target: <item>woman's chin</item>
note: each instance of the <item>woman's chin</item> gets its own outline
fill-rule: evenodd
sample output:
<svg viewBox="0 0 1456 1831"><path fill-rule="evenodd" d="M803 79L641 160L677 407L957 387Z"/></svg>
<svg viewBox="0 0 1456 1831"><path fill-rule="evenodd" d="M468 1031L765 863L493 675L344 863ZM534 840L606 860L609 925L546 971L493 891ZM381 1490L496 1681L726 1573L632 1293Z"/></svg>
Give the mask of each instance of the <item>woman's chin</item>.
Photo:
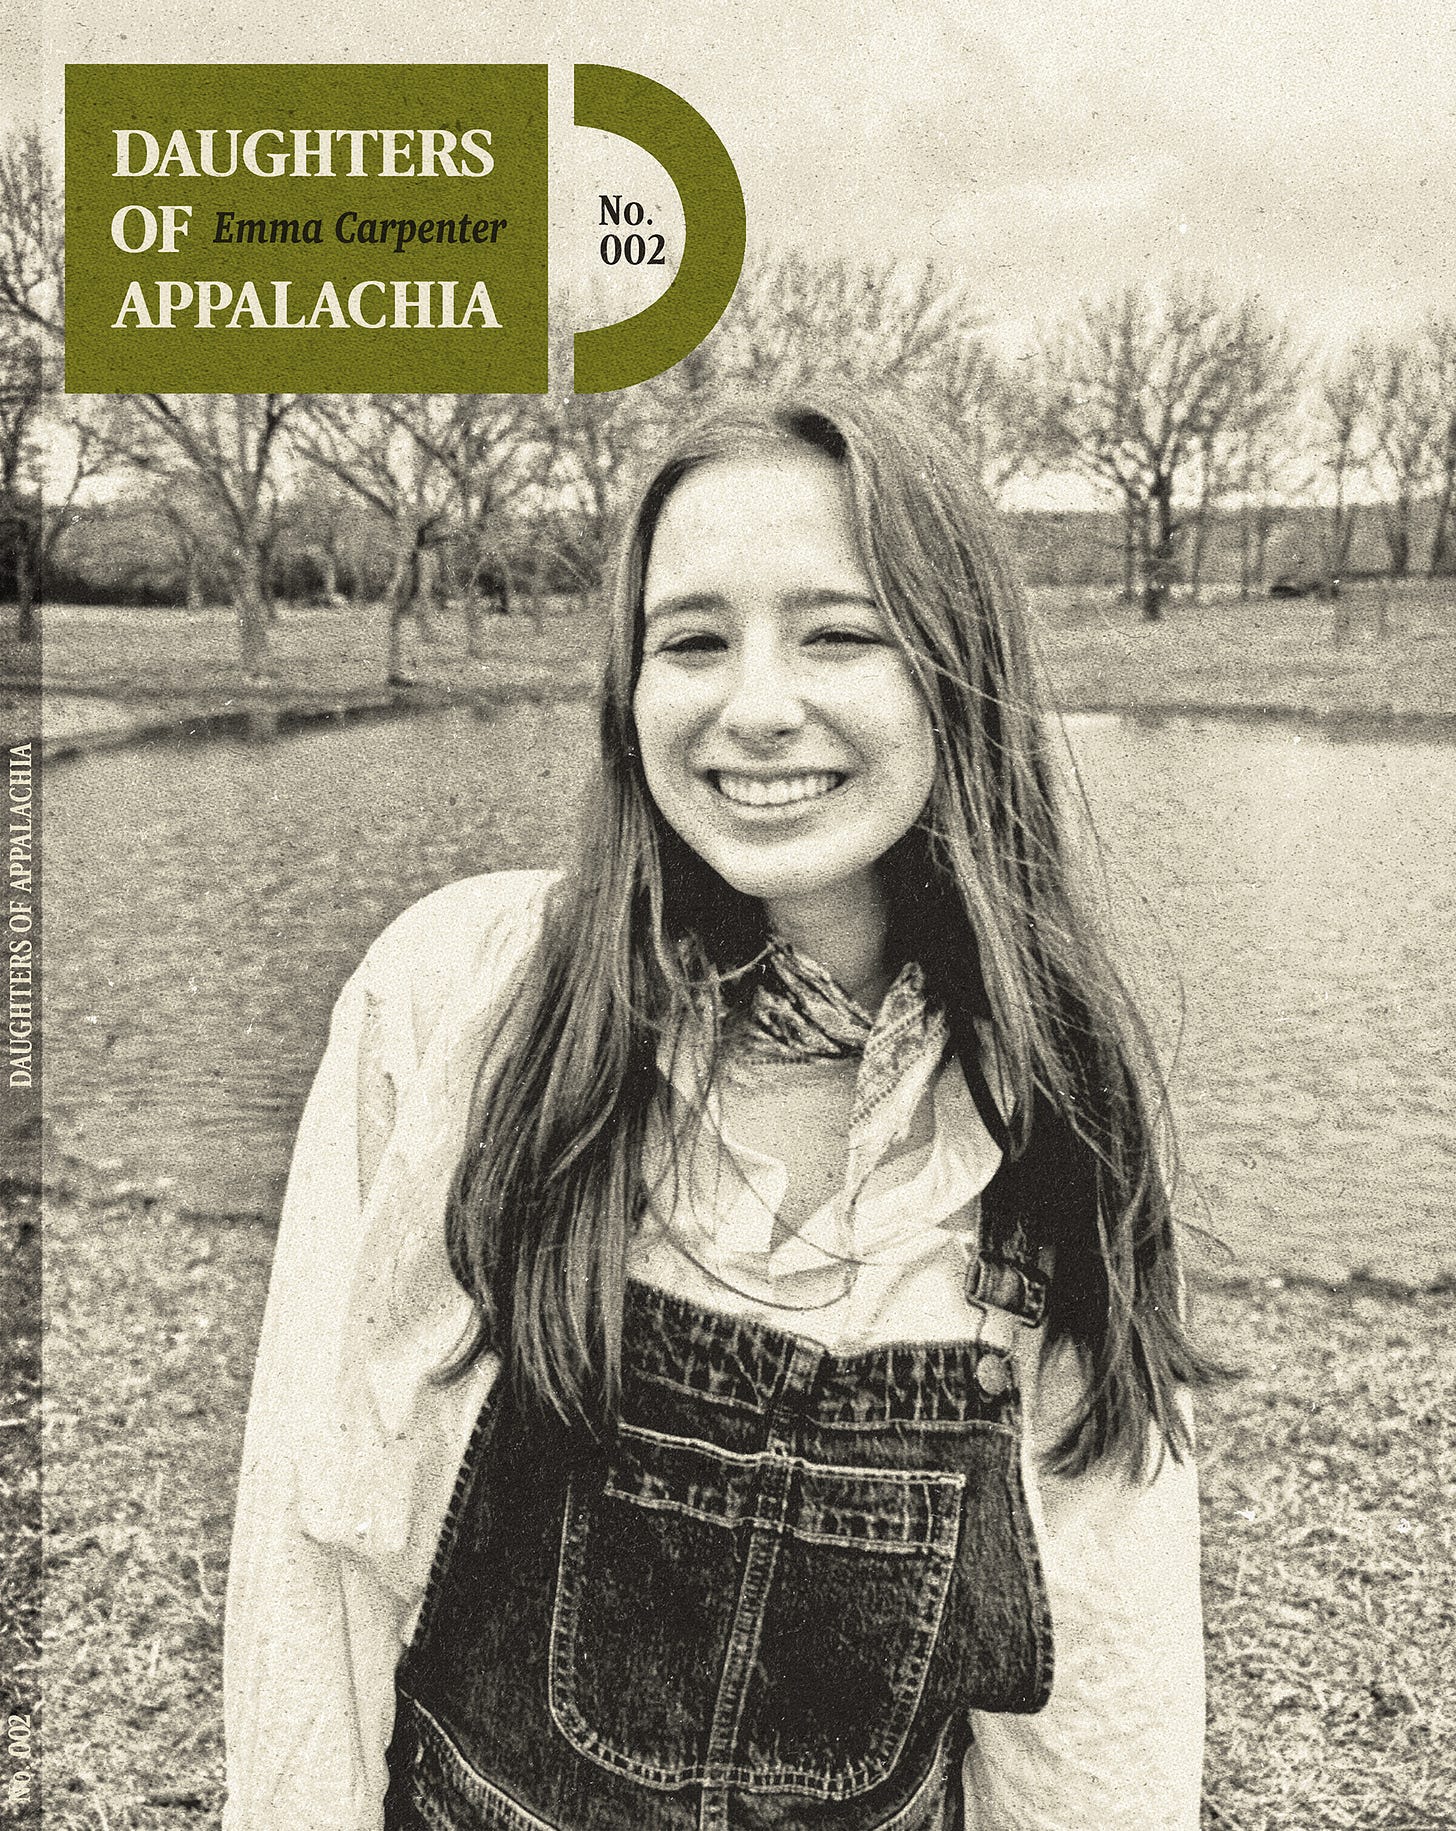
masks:
<svg viewBox="0 0 1456 1831"><path fill-rule="evenodd" d="M779 870L751 869L725 870L721 864L714 864L719 874L733 889L764 904L774 928L789 935L808 918L816 923L828 920L851 930L868 920L877 923L883 902L878 877L873 865L850 864L839 870L808 870L788 865Z"/></svg>

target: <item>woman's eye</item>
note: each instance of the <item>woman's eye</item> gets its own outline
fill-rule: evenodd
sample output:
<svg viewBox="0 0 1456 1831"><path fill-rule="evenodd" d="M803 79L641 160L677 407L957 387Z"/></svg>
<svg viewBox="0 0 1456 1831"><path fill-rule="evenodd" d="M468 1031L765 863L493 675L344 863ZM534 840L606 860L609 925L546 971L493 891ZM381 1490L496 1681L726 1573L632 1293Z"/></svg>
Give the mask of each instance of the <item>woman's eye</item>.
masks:
<svg viewBox="0 0 1456 1831"><path fill-rule="evenodd" d="M809 639L811 643L833 646L863 647L882 646L884 639L876 632L856 627L833 627L814 632Z"/></svg>
<svg viewBox="0 0 1456 1831"><path fill-rule="evenodd" d="M704 631L686 633L668 638L660 644L657 652L666 654L687 656L704 655L720 651L727 647L725 638L718 634Z"/></svg>

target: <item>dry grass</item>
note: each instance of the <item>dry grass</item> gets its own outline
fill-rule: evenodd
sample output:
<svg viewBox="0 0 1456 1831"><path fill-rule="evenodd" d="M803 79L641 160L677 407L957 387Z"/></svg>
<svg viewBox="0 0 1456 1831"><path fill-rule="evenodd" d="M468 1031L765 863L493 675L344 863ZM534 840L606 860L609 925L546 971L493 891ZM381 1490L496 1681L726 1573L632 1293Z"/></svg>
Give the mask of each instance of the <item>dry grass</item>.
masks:
<svg viewBox="0 0 1456 1831"><path fill-rule="evenodd" d="M388 626L382 604L328 607L282 604L269 635L263 676L253 681L243 675L236 620L226 609L53 607L44 614L44 668L47 687L133 705L162 704L178 694L200 699L210 706L302 697L346 698L383 692L388 683ZM490 618L482 624L473 656L463 615L447 611L436 614L423 636L408 629L402 663L407 678L469 694L538 690L577 691L595 675L602 625L577 599L543 599L539 620L524 616Z"/></svg>
<svg viewBox="0 0 1456 1831"><path fill-rule="evenodd" d="M1250 1831L1431 1831L1456 1824L1456 1546L1456 1307L1449 1293L1406 1297L1369 1288L1282 1287L1276 1283L1206 1294L1205 1329L1214 1349L1249 1373L1202 1407L1205 1567L1211 1718L1206 1824Z"/></svg>
<svg viewBox="0 0 1456 1831"><path fill-rule="evenodd" d="M103 1831L217 1823L221 1796L220 1656L222 1605L232 1496L244 1408L271 1242L261 1229L170 1219L128 1204L90 1209L61 1203L48 1214L46 1245L46 1672L47 1678L46 1825Z"/></svg>
<svg viewBox="0 0 1456 1831"><path fill-rule="evenodd" d="M0 1250L5 1268L4 1330L0 1334L0 1721L7 1725L0 1774L0 1795L7 1823L19 1828L39 1825L39 1793L34 1784L34 1762L24 1756L39 1753L41 1532L39 1410L40 1282L40 1238L33 1198L21 1197L0 1210ZM29 1750L8 1729L19 1718L33 1730Z"/></svg>
<svg viewBox="0 0 1456 1831"><path fill-rule="evenodd" d="M1162 624L1146 625L1135 610L1103 596L1051 591L1035 594L1042 615L1044 652L1058 698L1065 709L1225 710L1371 717L1456 717L1456 580L1391 583L1365 580L1348 588L1338 608L1350 620L1347 638L1335 640L1335 607L1312 599L1240 601L1214 596L1200 606L1175 601Z"/></svg>
<svg viewBox="0 0 1456 1831"><path fill-rule="evenodd" d="M1333 1290L1272 1284L1206 1290L1202 1323L1213 1348L1248 1373L1203 1403L1201 1420L1211 1711L1207 1831L1429 1831L1456 1823L1452 1539L1456 1505L1456 1307L1448 1294L1405 1294L1358 1285ZM155 1209L57 1203L48 1223L47 1825L101 1831L216 1825L222 1771L219 1721L221 1608L233 1474L271 1241L263 1230L166 1215Z"/></svg>

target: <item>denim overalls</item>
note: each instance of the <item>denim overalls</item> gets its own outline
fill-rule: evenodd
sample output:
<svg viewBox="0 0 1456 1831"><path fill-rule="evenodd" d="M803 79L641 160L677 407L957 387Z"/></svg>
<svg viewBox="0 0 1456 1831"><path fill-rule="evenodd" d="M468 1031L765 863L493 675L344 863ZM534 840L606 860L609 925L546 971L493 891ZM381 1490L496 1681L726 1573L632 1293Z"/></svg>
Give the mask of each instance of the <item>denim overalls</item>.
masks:
<svg viewBox="0 0 1456 1831"><path fill-rule="evenodd" d="M972 1341L889 1345L847 1354L632 1282L625 1307L621 1426L605 1449L512 1421L509 1399L491 1397L472 1437L450 1505L415 1635L399 1667L386 1831L960 1831L968 1710L1034 1712L1048 1700L1052 1667L1051 1621L1020 1472L1020 1403L1007 1355ZM1037 1322L1046 1297L1046 1262L1027 1246L1021 1161L1003 1168L982 1196L982 1252L967 1276L967 1296Z"/></svg>

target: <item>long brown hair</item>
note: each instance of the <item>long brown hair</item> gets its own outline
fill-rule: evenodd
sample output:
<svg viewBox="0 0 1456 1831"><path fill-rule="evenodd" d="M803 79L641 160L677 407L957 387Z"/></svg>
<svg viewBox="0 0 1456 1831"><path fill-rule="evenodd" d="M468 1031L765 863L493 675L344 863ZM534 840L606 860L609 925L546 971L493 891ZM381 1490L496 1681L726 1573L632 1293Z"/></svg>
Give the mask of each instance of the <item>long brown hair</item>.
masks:
<svg viewBox="0 0 1456 1831"><path fill-rule="evenodd" d="M1087 1372L1087 1398L1056 1449L1056 1465L1073 1472L1106 1455L1143 1468L1151 1434L1178 1455L1189 1445L1175 1390L1210 1373L1184 1333L1169 1195L1162 1084L1145 1030L1074 889L1047 750L1048 712L1028 644L1023 594L965 444L902 400L818 395L724 408L676 438L653 464L626 515L612 590L610 643L600 706L600 756L583 812L577 858L550 898L542 933L482 1062L469 1138L447 1202L451 1264L478 1307L477 1331L453 1371L497 1351L518 1394L599 1430L615 1415L627 1247L643 1206L642 1149L659 1083L656 1052L688 1010L695 964L723 971L751 957L765 938L763 909L727 886L666 824L649 795L639 757L632 702L642 658L644 581L655 528L667 498L689 470L718 459L807 445L842 466L862 561L931 713L939 756L931 802L884 871L899 946L919 960L965 1054L977 1015L989 1020L1010 1098L1009 1153L1047 1153L1065 1197L1047 1210L1056 1260L1047 1315L1049 1343L1071 1341Z"/></svg>

